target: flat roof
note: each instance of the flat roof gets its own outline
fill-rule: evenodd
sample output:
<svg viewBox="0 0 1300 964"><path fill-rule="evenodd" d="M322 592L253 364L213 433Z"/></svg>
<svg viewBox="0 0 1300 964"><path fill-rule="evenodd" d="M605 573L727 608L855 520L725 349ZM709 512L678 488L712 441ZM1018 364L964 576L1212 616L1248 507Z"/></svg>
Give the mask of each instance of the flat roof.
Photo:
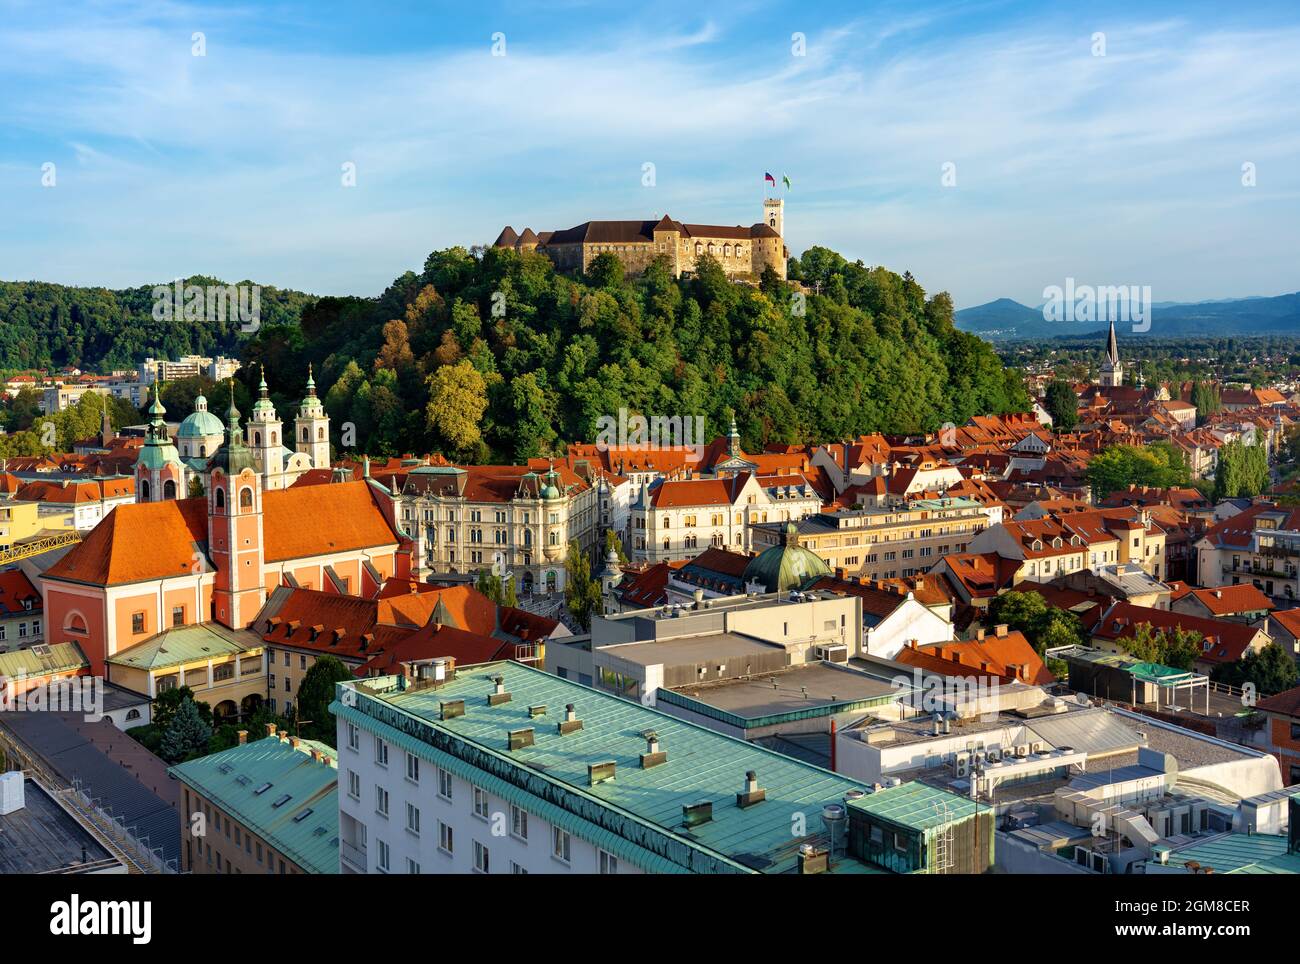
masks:
<svg viewBox="0 0 1300 964"><path fill-rule="evenodd" d="M977 802L936 787L916 782L881 789L849 802L849 807L894 824L916 830L923 831L964 819L978 812Z"/></svg>
<svg viewBox="0 0 1300 964"><path fill-rule="evenodd" d="M338 685L356 690L350 706L336 698L330 711L444 767L629 861L654 872L794 872L800 844L828 842L820 816L824 804L842 804L848 792L867 789L861 783L617 696L514 662L505 661L457 668L453 679L438 686L411 686L396 676ZM745 808L739 805L747 771L754 771L766 799ZM648 769L641 766L648 730L656 733L666 761ZM704 801L712 804L711 820L685 827L682 808ZM839 858L832 864L832 873L882 873L881 869L851 858ZM615 778L591 785L588 767L601 762L615 763ZM528 728L534 731L534 744L509 750L508 732ZM564 735L557 731L571 703L582 728ZM490 705L487 700L499 675L511 700ZM443 702L464 700L464 714L442 719ZM792 818L807 814L807 836L792 836Z"/></svg>
<svg viewBox="0 0 1300 964"><path fill-rule="evenodd" d="M63 870L74 873L77 865L111 859L110 853L36 783L29 778L24 780L24 807L12 813L0 816L0 874L32 874Z"/></svg>
<svg viewBox="0 0 1300 964"><path fill-rule="evenodd" d="M877 700L896 696L899 692L891 683L852 669L839 668L836 664L818 661L770 673L674 688L674 692L748 719L820 708L830 708L842 703Z"/></svg>
<svg viewBox="0 0 1300 964"><path fill-rule="evenodd" d="M598 647L596 651L645 666L656 665L679 665L718 661L751 655L767 655L785 650L780 644L768 642L742 634L724 631L705 635L636 642L610 644Z"/></svg>

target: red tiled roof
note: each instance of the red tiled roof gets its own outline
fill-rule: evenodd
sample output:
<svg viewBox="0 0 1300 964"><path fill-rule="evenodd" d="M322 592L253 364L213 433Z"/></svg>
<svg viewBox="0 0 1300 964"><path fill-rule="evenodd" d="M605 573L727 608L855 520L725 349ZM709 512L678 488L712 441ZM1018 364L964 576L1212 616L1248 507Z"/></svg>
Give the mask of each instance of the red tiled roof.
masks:
<svg viewBox="0 0 1300 964"><path fill-rule="evenodd" d="M1112 641L1131 638L1139 625L1148 625L1156 632L1175 628L1198 633L1211 645L1207 648L1203 645L1197 652L1197 660L1215 663L1234 662L1242 657L1260 630L1240 623L1139 606L1118 600L1092 630L1093 636Z"/></svg>
<svg viewBox="0 0 1300 964"><path fill-rule="evenodd" d="M1296 687L1261 700L1256 704L1256 709L1266 712L1275 713L1293 718L1300 717L1300 687Z"/></svg>
<svg viewBox="0 0 1300 964"><path fill-rule="evenodd" d="M120 505L45 573L46 577L104 586L175 576L191 571L199 554L206 550L208 527L206 498ZM270 491L263 494L263 548L265 561L269 563L396 544L398 539L363 481L324 486Z"/></svg>
<svg viewBox="0 0 1300 964"><path fill-rule="evenodd" d="M1191 590L1190 594L1204 605L1214 617L1259 611L1271 611L1274 607L1268 596L1252 583Z"/></svg>
<svg viewBox="0 0 1300 964"><path fill-rule="evenodd" d="M42 597L21 569L0 572L0 616L17 615L25 612L39 614L42 610ZM25 605L26 600L31 600L32 607L29 611Z"/></svg>

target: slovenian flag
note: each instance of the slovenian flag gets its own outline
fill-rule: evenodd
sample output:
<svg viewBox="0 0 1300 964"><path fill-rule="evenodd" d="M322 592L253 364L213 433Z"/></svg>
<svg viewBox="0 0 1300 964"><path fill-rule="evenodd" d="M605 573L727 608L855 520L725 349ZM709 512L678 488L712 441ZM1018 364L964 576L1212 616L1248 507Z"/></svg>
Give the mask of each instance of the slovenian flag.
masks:
<svg viewBox="0 0 1300 964"><path fill-rule="evenodd" d="M769 172L765 174L765 182L771 184L774 188L776 185L776 180L772 174Z"/></svg>

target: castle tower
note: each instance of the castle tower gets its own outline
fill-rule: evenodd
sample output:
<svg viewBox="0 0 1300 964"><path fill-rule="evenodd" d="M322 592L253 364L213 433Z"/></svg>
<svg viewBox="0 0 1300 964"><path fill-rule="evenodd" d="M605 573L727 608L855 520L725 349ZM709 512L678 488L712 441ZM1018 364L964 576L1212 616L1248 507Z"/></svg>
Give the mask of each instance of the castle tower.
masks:
<svg viewBox="0 0 1300 964"><path fill-rule="evenodd" d="M254 403L252 415L246 427L246 443L250 449L263 477L263 488L283 488L283 448L281 440L282 423L278 418L273 404L270 399L263 366L259 386L259 399Z"/></svg>
<svg viewBox="0 0 1300 964"><path fill-rule="evenodd" d="M238 411L234 404L232 385L230 408L227 413L226 442L208 462L206 485L209 554L216 569L211 618L231 628L247 628L265 602L262 499L263 487L254 454L241 440Z"/></svg>
<svg viewBox="0 0 1300 964"><path fill-rule="evenodd" d="M1110 324L1107 347L1107 357L1100 370L1100 385L1104 387L1120 387L1123 382L1123 365L1120 361L1113 319Z"/></svg>
<svg viewBox="0 0 1300 964"><path fill-rule="evenodd" d="M156 383L154 394L154 399L149 408L150 422L135 468L136 502L154 502L185 497L185 471L178 452L169 436L165 418L166 410L160 400L161 383Z"/></svg>
<svg viewBox="0 0 1300 964"><path fill-rule="evenodd" d="M784 237L783 220L784 201L780 198L765 198L763 203L764 211L763 223L774 230L783 238Z"/></svg>
<svg viewBox="0 0 1300 964"><path fill-rule="evenodd" d="M330 468L330 446L329 419L317 394L310 364L307 384L307 394L300 406L299 412L295 420L295 445L296 451L306 454L311 460L313 468Z"/></svg>

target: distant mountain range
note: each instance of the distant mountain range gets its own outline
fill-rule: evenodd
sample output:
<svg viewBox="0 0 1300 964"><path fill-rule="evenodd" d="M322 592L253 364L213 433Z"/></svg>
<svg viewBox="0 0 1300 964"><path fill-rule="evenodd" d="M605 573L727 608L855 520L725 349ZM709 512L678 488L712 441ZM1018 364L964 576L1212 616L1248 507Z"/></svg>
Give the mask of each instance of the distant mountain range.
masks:
<svg viewBox="0 0 1300 964"><path fill-rule="evenodd" d="M1116 325L1122 337L1137 334L1166 338L1213 335L1222 337L1275 334L1300 335L1300 292L1270 297L1256 297L1207 301L1192 303L1156 302L1152 305L1150 330L1134 333L1130 324ZM1042 308L1031 308L1006 297L988 303L959 310L955 314L956 327L991 340L1045 339L1086 335L1107 329L1107 321L1046 321Z"/></svg>

